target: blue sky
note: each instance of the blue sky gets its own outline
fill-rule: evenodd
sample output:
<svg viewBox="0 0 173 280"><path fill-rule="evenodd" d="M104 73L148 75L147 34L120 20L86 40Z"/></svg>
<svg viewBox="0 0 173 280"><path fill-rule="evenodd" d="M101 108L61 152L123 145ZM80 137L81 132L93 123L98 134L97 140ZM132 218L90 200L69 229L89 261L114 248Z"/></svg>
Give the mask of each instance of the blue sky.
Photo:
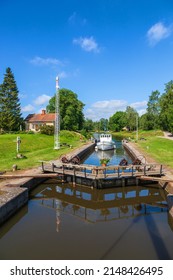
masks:
<svg viewBox="0 0 173 280"><path fill-rule="evenodd" d="M152 91L157 90L163 93L165 84L173 79L173 0L167 0L52 0L46 1L34 0L0 0L0 82L1 84L7 67L11 68L18 86L22 112L24 117L30 113L37 113L47 105L49 100L55 93L55 79L58 74L60 81L60 88L67 88L77 93L78 97L85 105L84 113L86 117L95 120L102 118L108 118L118 110L124 111L128 105L133 107L141 114L145 112L147 100Z"/></svg>

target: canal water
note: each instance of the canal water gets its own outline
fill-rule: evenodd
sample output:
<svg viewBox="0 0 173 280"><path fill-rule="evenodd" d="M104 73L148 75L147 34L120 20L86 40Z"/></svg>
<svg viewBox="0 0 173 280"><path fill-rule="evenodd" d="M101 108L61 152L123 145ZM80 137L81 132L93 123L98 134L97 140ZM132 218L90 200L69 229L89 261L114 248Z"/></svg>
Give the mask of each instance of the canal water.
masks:
<svg viewBox="0 0 173 280"><path fill-rule="evenodd" d="M76 259L87 260L111 259L128 260L173 259L173 221L168 212L165 192L156 185L146 186L119 187L99 190L79 185L74 187L69 183L59 183L54 178L37 187L30 195L29 203L3 225L0 228L0 259L53 259L72 260ZM120 160L124 157L129 161L131 160L121 146L121 142L117 142L117 150L113 153L102 154L95 151L85 159L85 163L99 165L100 158L107 156L110 159L109 164L118 164Z"/></svg>

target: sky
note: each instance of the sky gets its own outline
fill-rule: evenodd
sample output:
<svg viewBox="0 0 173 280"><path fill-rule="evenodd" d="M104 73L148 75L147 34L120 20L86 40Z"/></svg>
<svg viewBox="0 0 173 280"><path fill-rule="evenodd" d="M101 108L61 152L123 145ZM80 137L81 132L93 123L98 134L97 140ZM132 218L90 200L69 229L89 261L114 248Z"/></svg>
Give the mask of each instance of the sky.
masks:
<svg viewBox="0 0 173 280"><path fill-rule="evenodd" d="M108 118L118 111L125 111L127 106L133 107L140 115L145 113L149 97L153 91L158 90L162 95L166 83L173 79L173 0L48 0L0 0L0 82L2 84L7 67L11 68L17 84L23 118L32 113L38 113L48 105L50 99L56 93L56 76L59 76L59 86L73 91L85 105L84 112L85 117L96 121L102 118Z"/></svg>

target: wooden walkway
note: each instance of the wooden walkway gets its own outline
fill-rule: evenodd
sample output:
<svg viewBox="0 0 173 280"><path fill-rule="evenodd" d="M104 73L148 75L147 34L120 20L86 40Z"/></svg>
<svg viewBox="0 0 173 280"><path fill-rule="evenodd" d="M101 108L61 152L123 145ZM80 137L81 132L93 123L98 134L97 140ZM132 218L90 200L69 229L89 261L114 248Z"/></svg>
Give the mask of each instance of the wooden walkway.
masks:
<svg viewBox="0 0 173 280"><path fill-rule="evenodd" d="M128 185L133 184L140 180L140 178L144 178L144 176L148 178L156 177L159 179L164 175L163 170L163 165L158 164L132 165L125 166L125 167L117 165L105 166L106 167L100 166L91 165L83 164L78 165L70 164L65 164L59 163L57 166L53 163L42 162L42 173L56 173L58 177L65 181L87 185L98 187L98 181L100 186L105 185L106 182L109 187L111 180L114 185L117 181L117 185L126 184ZM121 183L119 182L121 179Z"/></svg>
<svg viewBox="0 0 173 280"><path fill-rule="evenodd" d="M92 187L100 188L115 187L125 186L138 185L139 183L146 184L154 182L158 182L165 185L163 187L169 182L173 182L173 179L165 178L163 170L163 166L158 164L131 165L125 166L113 165L102 167L104 166L99 166L83 164L78 165L70 164L66 164L59 162L54 163L46 162L42 162L41 167L41 172L34 174L1 174L0 178L5 179L35 178L43 178L47 179L50 178L54 178L60 180L64 182L72 182L75 186L75 184L86 185Z"/></svg>

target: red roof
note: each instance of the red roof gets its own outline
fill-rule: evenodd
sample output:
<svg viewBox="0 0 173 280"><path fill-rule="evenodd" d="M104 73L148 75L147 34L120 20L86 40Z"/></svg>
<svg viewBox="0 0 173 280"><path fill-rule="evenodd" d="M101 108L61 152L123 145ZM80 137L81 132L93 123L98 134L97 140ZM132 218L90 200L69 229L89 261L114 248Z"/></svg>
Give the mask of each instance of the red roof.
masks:
<svg viewBox="0 0 173 280"><path fill-rule="evenodd" d="M41 113L43 114L35 114L29 118L28 117L26 118L29 123L40 122L54 122L55 120L55 113L47 113L49 114L43 113L45 114Z"/></svg>

